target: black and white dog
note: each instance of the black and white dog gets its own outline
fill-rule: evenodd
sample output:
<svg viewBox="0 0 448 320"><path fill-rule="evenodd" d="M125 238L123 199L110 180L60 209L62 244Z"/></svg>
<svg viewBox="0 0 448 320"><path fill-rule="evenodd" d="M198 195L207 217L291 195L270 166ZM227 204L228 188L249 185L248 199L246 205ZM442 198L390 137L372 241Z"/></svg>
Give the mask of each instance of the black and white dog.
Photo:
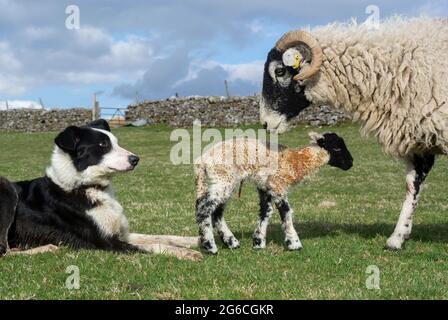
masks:
<svg viewBox="0 0 448 320"><path fill-rule="evenodd" d="M134 154L120 147L115 136L111 133L108 123L104 120L98 120L82 127L70 126L59 134L55 139L55 146L51 160L45 176L34 180L12 183L0 176L0 256L4 255L10 248L27 249L50 245L64 245L77 249L95 249L119 252L155 252L150 236L128 233L128 222L123 212L123 208L115 198L111 186L111 179L114 174L134 170L140 159ZM170 246L160 249L165 239L159 237L157 250L170 253ZM196 238L179 241L186 247L195 245ZM186 252L194 255L196 261L197 254L193 252ZM171 245L170 240L164 244Z"/></svg>

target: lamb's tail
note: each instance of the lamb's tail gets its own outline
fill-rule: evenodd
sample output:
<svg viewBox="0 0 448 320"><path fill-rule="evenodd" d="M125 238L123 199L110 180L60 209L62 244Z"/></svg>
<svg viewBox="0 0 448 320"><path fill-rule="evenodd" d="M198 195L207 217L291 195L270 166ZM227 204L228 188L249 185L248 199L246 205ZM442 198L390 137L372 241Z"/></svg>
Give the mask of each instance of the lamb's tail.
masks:
<svg viewBox="0 0 448 320"><path fill-rule="evenodd" d="M201 198L206 194L208 190L207 181L207 174L205 166L202 164L195 164L195 179L196 193L196 197L197 199Z"/></svg>

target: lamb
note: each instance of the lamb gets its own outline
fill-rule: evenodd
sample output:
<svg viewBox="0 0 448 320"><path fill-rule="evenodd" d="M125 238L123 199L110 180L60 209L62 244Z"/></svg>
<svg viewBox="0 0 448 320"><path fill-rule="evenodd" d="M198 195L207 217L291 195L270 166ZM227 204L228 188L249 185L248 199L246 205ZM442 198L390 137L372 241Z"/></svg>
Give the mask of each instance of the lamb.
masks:
<svg viewBox="0 0 448 320"><path fill-rule="evenodd" d="M281 133L287 130L290 120L310 105L328 105L344 110L353 116L353 120L362 123L364 133L376 136L385 153L406 162L406 196L394 232L387 240L386 247L393 250L401 249L411 233L413 216L418 200L422 184L433 166L436 155L448 155L448 26L447 19L433 19L428 17L408 18L394 17L381 23L378 30L371 30L365 25L334 23L308 31L296 30L288 32L280 38L269 53L265 64L262 95L260 103L260 121L269 132Z"/></svg>
<svg viewBox="0 0 448 320"><path fill-rule="evenodd" d="M196 194L196 218L199 228L200 242L203 249L209 253L216 254L218 250L213 235L213 227L216 229L223 243L230 249L236 249L241 245L225 222L223 215L225 206L236 186L248 178L256 184L259 196L260 210L257 228L253 236L253 248L258 249L264 248L266 243L266 232L269 219L273 213L272 200L279 211L285 236L285 244L289 250L298 250L302 248L301 242L293 225L292 211L287 198L288 188L292 185L296 184L325 164L347 170L352 167L353 159L345 144L343 139L334 133L319 134L312 131L309 135L311 140L309 146L300 149L290 149L284 146L273 144L267 144L259 140L245 137L225 141L214 145L195 161Z"/></svg>

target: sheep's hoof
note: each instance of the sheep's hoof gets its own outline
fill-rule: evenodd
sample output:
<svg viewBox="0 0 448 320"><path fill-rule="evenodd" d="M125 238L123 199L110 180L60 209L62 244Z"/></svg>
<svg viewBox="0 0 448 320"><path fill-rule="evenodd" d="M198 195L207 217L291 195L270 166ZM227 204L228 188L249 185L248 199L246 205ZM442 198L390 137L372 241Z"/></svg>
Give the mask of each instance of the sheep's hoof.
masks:
<svg viewBox="0 0 448 320"><path fill-rule="evenodd" d="M399 237L391 236L387 241L385 247L385 249L393 251L398 251L402 249L404 241L400 238Z"/></svg>
<svg viewBox="0 0 448 320"><path fill-rule="evenodd" d="M287 249L291 251L297 251L302 249L303 247L300 241L301 240L293 240L287 239L285 242Z"/></svg>

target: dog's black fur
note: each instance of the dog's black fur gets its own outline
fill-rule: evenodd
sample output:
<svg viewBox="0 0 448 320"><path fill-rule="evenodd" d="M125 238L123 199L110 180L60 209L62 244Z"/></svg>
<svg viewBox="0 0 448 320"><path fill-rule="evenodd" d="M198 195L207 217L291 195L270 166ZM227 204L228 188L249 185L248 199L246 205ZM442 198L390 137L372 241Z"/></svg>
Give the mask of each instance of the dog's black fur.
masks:
<svg viewBox="0 0 448 320"><path fill-rule="evenodd" d="M49 244L69 246L76 249L96 249L120 252L131 252L140 251L139 248L128 243L123 239L121 234L107 234L103 232L97 223L87 211L103 204L89 197L87 190L103 192L108 187L103 184L93 184L77 186L71 190L65 190L47 175L38 179L13 183L4 178L0 178L0 256L4 255L9 247L27 249ZM56 137L55 142L60 149L69 154L74 166L79 173L91 166L99 164L107 153L111 152L112 146L109 136L93 128L111 131L106 121L100 120L83 127L69 127ZM139 160L135 155L129 154L130 171L134 168Z"/></svg>

